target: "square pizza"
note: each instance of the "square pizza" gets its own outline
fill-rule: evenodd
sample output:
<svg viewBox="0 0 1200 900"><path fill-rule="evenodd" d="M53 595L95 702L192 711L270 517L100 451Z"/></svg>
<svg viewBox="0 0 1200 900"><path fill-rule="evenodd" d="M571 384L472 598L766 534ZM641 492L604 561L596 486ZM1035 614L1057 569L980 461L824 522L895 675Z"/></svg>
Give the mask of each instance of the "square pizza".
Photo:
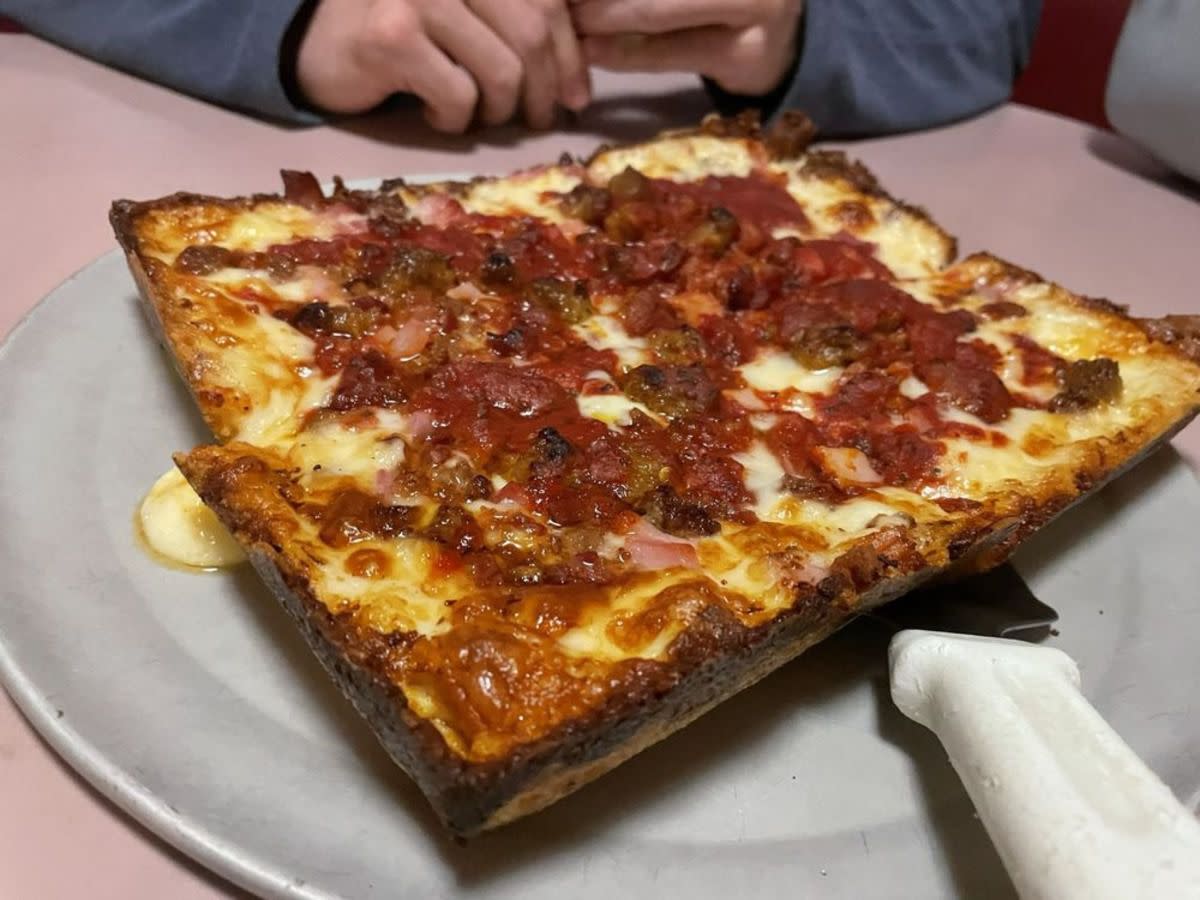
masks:
<svg viewBox="0 0 1200 900"><path fill-rule="evenodd" d="M283 194L224 199L181 194L149 202L116 202L111 219L151 317L218 442L176 456L188 483L227 528L304 632L318 657L452 831L470 836L544 807L690 721L824 638L858 614L925 581L995 566L1038 527L1168 439L1200 409L1200 329L1187 317L1141 322L1109 302L1081 297L986 253L956 261L955 241L924 212L890 197L864 167L840 153L809 148L813 130L801 115L787 115L767 134L752 119L709 119L696 129L500 177L426 184L391 179L375 190L323 189L309 173L285 172Z"/></svg>

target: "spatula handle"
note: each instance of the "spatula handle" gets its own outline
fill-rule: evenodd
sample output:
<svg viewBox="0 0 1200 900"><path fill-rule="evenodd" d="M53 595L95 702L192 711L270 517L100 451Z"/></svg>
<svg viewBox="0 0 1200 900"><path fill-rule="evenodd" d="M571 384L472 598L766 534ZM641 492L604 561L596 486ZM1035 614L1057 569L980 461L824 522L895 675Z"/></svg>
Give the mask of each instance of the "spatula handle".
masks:
<svg viewBox="0 0 1200 900"><path fill-rule="evenodd" d="M1078 666L1059 650L1007 640L905 630L893 639L889 652L892 697L902 713L933 730L944 746L1021 896L1027 900L1115 900L1200 898L1200 824L1098 714L1081 693Z"/></svg>

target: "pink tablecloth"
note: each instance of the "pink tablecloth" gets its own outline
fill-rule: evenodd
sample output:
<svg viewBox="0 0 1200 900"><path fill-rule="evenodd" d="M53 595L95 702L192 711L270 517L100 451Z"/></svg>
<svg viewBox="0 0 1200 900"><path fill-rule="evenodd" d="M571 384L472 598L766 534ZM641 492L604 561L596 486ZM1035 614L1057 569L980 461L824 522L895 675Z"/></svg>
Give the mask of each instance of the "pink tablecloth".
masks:
<svg viewBox="0 0 1200 900"><path fill-rule="evenodd" d="M601 141L629 140L668 125L693 121L706 107L691 78L600 78L600 103L569 133L531 135L515 129L472 140L434 138L408 118L377 119L299 132L257 122L112 72L22 35L0 35L0 267L7 285L0 293L0 335L62 279L113 246L105 212L114 197L146 198L182 189L221 194L270 189L280 166L355 177L416 173L499 171L555 157L562 150L585 153ZM920 201L960 240L962 251L986 248L1083 292L1128 303L1141 315L1200 311L1200 294L1192 277L1200 232L1200 192L1172 181L1148 158L1119 139L1052 116L1012 105L952 128L854 146L894 193ZM0 898L218 898L234 894L115 811L70 772L42 745L5 697L0 707ZM1195 462L1200 459L1200 430L1193 426L1175 442Z"/></svg>

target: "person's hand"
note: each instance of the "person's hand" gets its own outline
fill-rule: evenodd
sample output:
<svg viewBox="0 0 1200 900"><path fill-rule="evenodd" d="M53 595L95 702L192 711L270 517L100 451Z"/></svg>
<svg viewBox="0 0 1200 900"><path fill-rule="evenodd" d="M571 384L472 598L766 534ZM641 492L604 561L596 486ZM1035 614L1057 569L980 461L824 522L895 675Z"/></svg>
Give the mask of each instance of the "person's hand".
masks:
<svg viewBox="0 0 1200 900"><path fill-rule="evenodd" d="M590 63L609 70L650 72L685 71L707 76L730 93L749 95L767 94L783 80L795 58L798 27L804 0L572 0L574 21Z"/></svg>
<svg viewBox="0 0 1200 900"><path fill-rule="evenodd" d="M477 113L487 125L509 121L520 104L530 125L544 129L553 123L556 102L578 111L591 100L586 64L571 22L567 0L320 0L297 49L296 82L307 102L328 112L353 113L370 109L394 93L411 93L424 101L428 123L441 131L465 131Z"/></svg>

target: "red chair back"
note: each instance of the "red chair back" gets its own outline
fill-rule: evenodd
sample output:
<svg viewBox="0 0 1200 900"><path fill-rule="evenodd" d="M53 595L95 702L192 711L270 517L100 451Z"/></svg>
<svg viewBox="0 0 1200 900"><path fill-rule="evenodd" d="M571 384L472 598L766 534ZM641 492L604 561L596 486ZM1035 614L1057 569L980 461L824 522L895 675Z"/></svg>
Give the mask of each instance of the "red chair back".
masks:
<svg viewBox="0 0 1200 900"><path fill-rule="evenodd" d="M1104 112L1104 98L1110 64L1131 0L1044 0L1042 17L1029 64L1015 86L1013 100L1084 121L1102 128L1111 127Z"/></svg>

